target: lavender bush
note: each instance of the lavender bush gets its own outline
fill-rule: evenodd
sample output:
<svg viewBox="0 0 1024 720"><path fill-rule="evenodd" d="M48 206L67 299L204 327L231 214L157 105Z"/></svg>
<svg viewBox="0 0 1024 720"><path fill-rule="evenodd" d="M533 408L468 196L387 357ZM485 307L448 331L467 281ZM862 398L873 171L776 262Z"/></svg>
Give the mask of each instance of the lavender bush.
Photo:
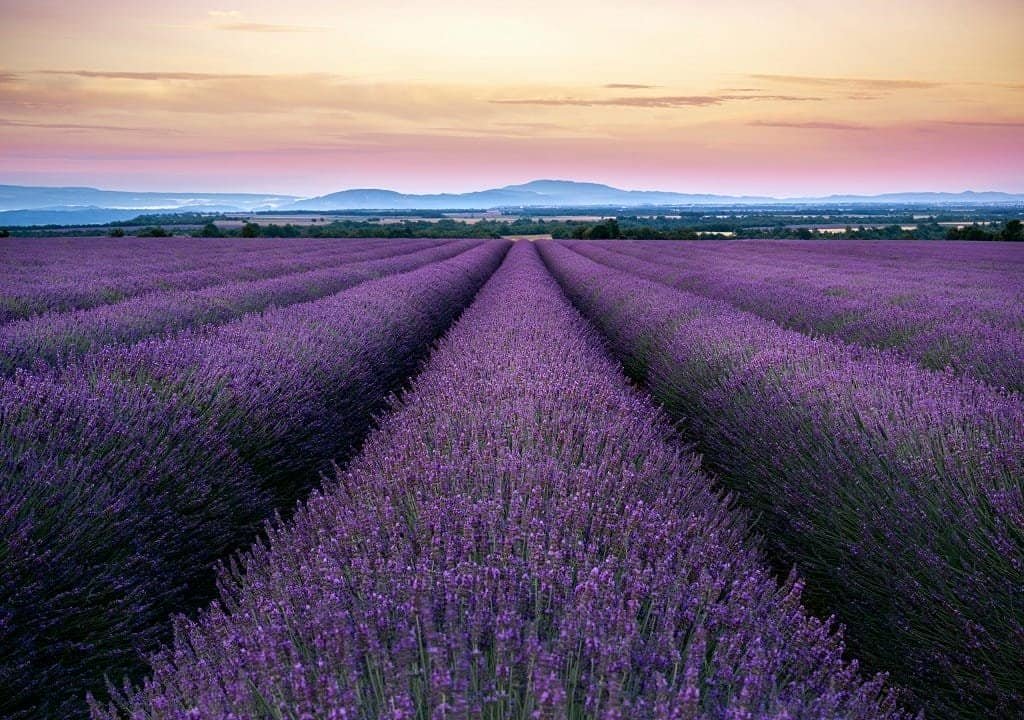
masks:
<svg viewBox="0 0 1024 720"><path fill-rule="evenodd" d="M894 355L803 336L718 301L679 291L600 265L557 243L546 243L542 255L576 305L599 325L617 354L697 440L709 463L758 515L774 557L784 565L794 562L808 581L809 600L813 607L833 609L848 627L851 648L872 667L889 669L935 717L1012 717L1024 706L1024 402L974 380L925 370Z"/></svg>
<svg viewBox="0 0 1024 720"><path fill-rule="evenodd" d="M394 243L380 240L365 241L257 240L249 241L176 238L172 240L87 238L0 239L0 324L46 312L63 312L115 303L146 293L171 290L196 290L234 280L256 280L323 267L359 257L367 259L389 255Z"/></svg>
<svg viewBox="0 0 1024 720"><path fill-rule="evenodd" d="M968 374L995 385L1022 393L1024 386L1024 248L1003 242L1000 254L975 249L980 243L953 243L937 258L928 242L901 242L898 257L889 249L894 243L848 243L829 241L800 246L794 243L737 242L691 243L577 243L572 247L593 260L698 294L713 297L806 334L827 336L868 346L895 349L927 368Z"/></svg>
<svg viewBox="0 0 1024 720"><path fill-rule="evenodd" d="M169 612L186 611L212 593L212 564L229 549L249 540L260 518L298 498L330 460L344 456L367 429L373 414L415 366L425 350L467 304L506 252L507 242L471 243L464 253L410 272L386 277L318 301L248 316L212 331L103 350L49 373L20 373L0 383L0 715L7 717L65 717L84 711L84 692L102 687L105 672L117 678L138 668L138 650L150 648L166 629Z"/></svg>
<svg viewBox="0 0 1024 720"><path fill-rule="evenodd" d="M409 270L456 255L472 245L471 241L405 243L396 240L381 258L359 260L363 253L353 253L354 262L262 280L232 282L196 291L162 292L143 295L121 302L78 311L46 313L0 326L0 374L10 376L17 368L30 368L42 363L58 364L106 345L133 343L148 337L201 325L217 324L270 307L282 307L331 295L366 280Z"/></svg>
<svg viewBox="0 0 1024 720"><path fill-rule="evenodd" d="M801 584L792 578L779 587L761 561L743 518L711 490L694 457L680 452L662 415L630 387L544 269L532 245L520 243L437 351L401 407L368 442L358 460L303 506L289 524L279 523L223 577L223 598L200 621L181 621L174 646L154 658L153 678L108 706L94 703L94 718L174 718L648 717L657 718L901 718L881 678L864 681L842 658L842 645L830 626L809 616L800 605Z"/></svg>

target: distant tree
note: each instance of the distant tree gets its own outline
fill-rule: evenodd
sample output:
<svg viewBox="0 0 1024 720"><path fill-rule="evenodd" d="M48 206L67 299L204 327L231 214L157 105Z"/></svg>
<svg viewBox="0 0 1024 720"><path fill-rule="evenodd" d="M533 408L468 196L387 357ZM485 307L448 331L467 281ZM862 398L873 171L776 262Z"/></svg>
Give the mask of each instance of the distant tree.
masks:
<svg viewBox="0 0 1024 720"><path fill-rule="evenodd" d="M622 233L623 237L631 239L649 240L654 239L663 239L667 236L653 227L642 225L633 225L622 229Z"/></svg>
<svg viewBox="0 0 1024 720"><path fill-rule="evenodd" d="M201 230L200 237L213 238L224 236L223 235L219 227L212 221L206 223Z"/></svg>
<svg viewBox="0 0 1024 720"><path fill-rule="evenodd" d="M916 231L913 232L913 236L917 239L933 240L940 239L944 236L944 230L935 220L931 220L930 222L919 224Z"/></svg>
<svg viewBox="0 0 1024 720"><path fill-rule="evenodd" d="M149 237L158 238L169 237L172 235L163 226L153 226L152 227L142 228L137 234L138 237Z"/></svg>
<svg viewBox="0 0 1024 720"><path fill-rule="evenodd" d="M260 227L257 223L246 222L241 229L241 237L248 238L254 238L260 236Z"/></svg>
<svg viewBox="0 0 1024 720"><path fill-rule="evenodd" d="M274 223L259 227L259 235L263 237L287 238L302 237L302 227L290 224L278 225Z"/></svg>
<svg viewBox="0 0 1024 720"><path fill-rule="evenodd" d="M0 238L6 238L10 236L10 232L6 229L0 229Z"/></svg>
<svg viewBox="0 0 1024 720"><path fill-rule="evenodd" d="M109 231L109 236L113 238L119 238L125 236L125 230L119 226L114 228Z"/></svg>
<svg viewBox="0 0 1024 720"><path fill-rule="evenodd" d="M198 225L210 219L210 213L204 213L188 212L186 213L153 213L140 215L122 223L116 223L120 225L125 224L135 226L176 225Z"/></svg>
<svg viewBox="0 0 1024 720"><path fill-rule="evenodd" d="M621 238L622 234L617 220L613 219L608 219L593 225L579 225L574 227L572 231L572 237L582 239L608 239Z"/></svg>
<svg viewBox="0 0 1024 720"><path fill-rule="evenodd" d="M1005 226L999 235L999 239L1006 241L1020 242L1024 240L1024 229L1021 220L1014 219L1007 222Z"/></svg>
<svg viewBox="0 0 1024 720"><path fill-rule="evenodd" d="M966 227L960 228L952 227L947 233L947 239L952 240L983 241L988 241L996 239L995 235L990 233L976 223Z"/></svg>
<svg viewBox="0 0 1024 720"><path fill-rule="evenodd" d="M799 228L796 233L796 238L804 240L809 240L814 238L814 233L810 229L806 228Z"/></svg>

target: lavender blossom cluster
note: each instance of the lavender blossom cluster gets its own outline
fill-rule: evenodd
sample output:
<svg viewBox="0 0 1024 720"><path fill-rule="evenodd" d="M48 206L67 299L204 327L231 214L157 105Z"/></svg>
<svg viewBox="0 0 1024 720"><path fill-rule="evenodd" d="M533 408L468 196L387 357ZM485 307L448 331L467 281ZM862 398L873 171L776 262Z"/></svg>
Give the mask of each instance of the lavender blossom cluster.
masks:
<svg viewBox="0 0 1024 720"><path fill-rule="evenodd" d="M248 240L240 244L237 240L180 238L172 239L48 238L18 239L0 239L0 324L48 312L63 312L115 303L146 293L173 290L196 290L234 280L255 280L324 267L343 261L355 252L366 253L365 259L389 254L393 243L377 240L354 243L318 240Z"/></svg>
<svg viewBox="0 0 1024 720"><path fill-rule="evenodd" d="M573 247L582 254L603 263L683 290L718 299L806 334L832 337L848 342L896 350L925 367L969 375L999 387L1024 393L1024 248L1005 243L998 259L979 243L943 243L943 255L937 256L930 242L905 242L897 258L887 251L893 244L864 248L865 243L768 243L749 242L681 243L652 242L620 243L576 243Z"/></svg>
<svg viewBox="0 0 1024 720"><path fill-rule="evenodd" d="M472 241L440 242L396 242L385 248L373 249L368 259L363 252L352 252L349 263L333 254L330 266L261 280L245 280L216 285L205 289L148 293L117 303L69 312L49 312L0 326L0 375L10 376L17 368L34 368L41 364L58 365L107 345L134 343L146 338L202 325L214 325L271 307L282 307L325 297L367 280L409 270L456 255L472 245Z"/></svg>
<svg viewBox="0 0 1024 720"><path fill-rule="evenodd" d="M616 355L697 442L708 464L757 516L773 557L784 566L794 562L807 581L810 607L834 611L847 627L851 648L869 667L887 669L933 717L960 718L1018 717L1024 699L1024 400L971 378L926 370L893 354L802 335L721 302L640 278L650 263L620 256L614 265L638 266L637 275L611 268L558 243L544 243L541 254L575 304L599 327Z"/></svg>
<svg viewBox="0 0 1024 720"><path fill-rule="evenodd" d="M802 583L792 577L780 586L763 562L743 516L712 489L693 456L681 450L665 417L629 384L546 270L532 244L519 243L440 346L398 410L369 438L359 458L233 565L222 577L222 599L197 621L180 620L174 645L154 658L152 677L111 704L93 703L94 718L494 718L872 718L903 718L882 678L863 679L829 623L812 618L800 604Z"/></svg>
<svg viewBox="0 0 1024 720"><path fill-rule="evenodd" d="M214 595L212 567L221 556L249 541L261 521L277 508L289 506L317 480L317 472L352 451L390 395L414 369L429 347L468 303L508 250L506 241L474 242L432 250L435 263L378 279L323 299L243 317L210 332L191 332L123 347L107 347L65 366L36 374L20 371L0 385L0 714L5 717L67 717L85 711L85 692L102 689L104 673L116 678L138 670L138 653L170 634L169 613L187 611Z"/></svg>

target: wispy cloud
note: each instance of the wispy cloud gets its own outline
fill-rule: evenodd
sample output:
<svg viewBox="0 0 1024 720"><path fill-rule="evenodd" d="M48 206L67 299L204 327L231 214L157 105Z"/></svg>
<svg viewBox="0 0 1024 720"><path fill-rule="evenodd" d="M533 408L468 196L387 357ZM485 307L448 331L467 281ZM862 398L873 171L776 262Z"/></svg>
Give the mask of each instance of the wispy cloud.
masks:
<svg viewBox="0 0 1024 720"><path fill-rule="evenodd" d="M774 121L759 120L748 123L748 125L759 127L785 128L809 130L850 131L862 131L871 129L870 126L858 124L828 121Z"/></svg>
<svg viewBox="0 0 1024 720"><path fill-rule="evenodd" d="M490 102L507 105L568 106L595 107L601 106L643 108L655 109L660 108L675 108L716 106L729 102L752 101L805 102L822 101L821 97L782 95L753 95L720 94L716 95L698 95L619 97L602 99L598 98L541 98L497 99Z"/></svg>
<svg viewBox="0 0 1024 720"><path fill-rule="evenodd" d="M608 137L608 135L570 124L564 125L556 123L528 122L496 122L491 125L470 127L462 126L443 126L424 128L428 132L442 133L447 136L474 137L491 137L548 139L557 138Z"/></svg>
<svg viewBox="0 0 1024 720"><path fill-rule="evenodd" d="M521 121L513 122L507 121L495 123L500 126L528 129L529 130L568 130L572 128L557 123L547 122Z"/></svg>
<svg viewBox="0 0 1024 720"><path fill-rule="evenodd" d="M1024 120L999 121L995 120L990 121L982 120L948 120L946 121L939 121L939 124L946 125L966 127L1008 128L1020 128L1024 129Z"/></svg>
<svg viewBox="0 0 1024 720"><path fill-rule="evenodd" d="M223 31L259 33L292 33L319 32L329 29L325 27L292 25L260 22L248 20L244 12L237 10L211 10L207 14L213 21L212 29Z"/></svg>
<svg viewBox="0 0 1024 720"><path fill-rule="evenodd" d="M137 133L177 134L179 131L167 128L151 128L111 125L70 123L33 122L17 121L0 118L0 127L66 130L71 131L111 131Z"/></svg>
<svg viewBox="0 0 1024 720"><path fill-rule="evenodd" d="M1024 129L1024 120L944 120L922 121L890 125L875 126L856 123L811 120L807 121L765 120L757 120L748 122L748 126L833 131L901 130L918 133L936 133L943 127L986 128L1010 130L1017 129Z"/></svg>
<svg viewBox="0 0 1024 720"><path fill-rule="evenodd" d="M321 32L328 29L324 27L284 25L252 22L236 22L232 23L221 23L214 26L214 29L224 31L262 33L294 33Z"/></svg>
<svg viewBox="0 0 1024 720"><path fill-rule="evenodd" d="M656 108L689 107L699 107L720 104L722 98L715 96L660 96L658 97L621 97L605 99L565 98L535 98L497 99L490 101L495 104L510 105L564 106L579 106L583 107L610 106Z"/></svg>
<svg viewBox="0 0 1024 720"><path fill-rule="evenodd" d="M189 81L212 81L257 79L265 76L242 74L230 74L179 72L148 72L114 71L70 70L39 70L34 74L71 76L83 78L114 79L145 81L166 81L170 80Z"/></svg>
<svg viewBox="0 0 1024 720"><path fill-rule="evenodd" d="M797 85L817 87L831 87L845 89L892 90L905 89L928 89L942 87L946 83L904 79L890 79L835 77L810 76L775 74L749 74L749 78L761 81Z"/></svg>
<svg viewBox="0 0 1024 720"><path fill-rule="evenodd" d="M623 83L609 83L602 86L607 89L653 89L659 86L645 84Z"/></svg>
<svg viewBox="0 0 1024 720"><path fill-rule="evenodd" d="M317 112L317 122L327 122L325 115L356 114L380 123L384 117L413 123L436 122L440 117L447 123L463 118L482 118L497 115L497 108L486 101L490 88L412 83L362 83L331 74L298 74L258 75L149 71L51 69L23 76L24 81L4 85L0 97L0 111L7 115L31 113L38 119L67 116L82 120L85 113L132 113L135 117L145 113L180 112L206 116L245 114L269 118L301 112ZM149 85L157 85L161 92L153 92Z"/></svg>

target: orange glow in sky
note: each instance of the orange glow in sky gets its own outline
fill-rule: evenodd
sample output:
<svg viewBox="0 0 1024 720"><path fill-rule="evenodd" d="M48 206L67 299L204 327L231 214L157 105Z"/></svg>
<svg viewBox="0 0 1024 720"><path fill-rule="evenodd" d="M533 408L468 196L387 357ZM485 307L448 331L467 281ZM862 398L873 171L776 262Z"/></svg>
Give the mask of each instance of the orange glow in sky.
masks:
<svg viewBox="0 0 1024 720"><path fill-rule="evenodd" d="M762 0L587 2L580 0L378 2L135 2L103 0L88 3L0 1L0 183L97 186L124 189L258 191L315 194L368 185L407 191L460 191L545 177L598 181L629 188L779 195L962 189L1024 191L1024 5L1017 0L791 1Z"/></svg>

